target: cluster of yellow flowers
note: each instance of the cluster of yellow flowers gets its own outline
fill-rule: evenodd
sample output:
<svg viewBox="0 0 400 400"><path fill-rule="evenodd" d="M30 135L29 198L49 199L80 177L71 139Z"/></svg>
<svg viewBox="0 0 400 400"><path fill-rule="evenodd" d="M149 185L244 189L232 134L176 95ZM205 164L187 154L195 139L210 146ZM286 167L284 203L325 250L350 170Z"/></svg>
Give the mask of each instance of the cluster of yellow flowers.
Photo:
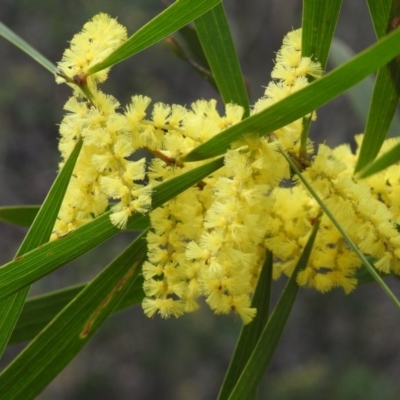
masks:
<svg viewBox="0 0 400 400"><path fill-rule="evenodd" d="M125 28L105 14L99 14L84 26L83 31L75 36L58 67L58 82L66 82L74 86L74 92L64 108L68 111L60 126L60 152L64 163L78 139L82 137L83 145L53 232L54 240L101 214L111 205L111 223L123 230L131 214L150 212L151 230L148 234L148 259L143 266L145 296L143 308L146 315L177 316L197 309L199 298L203 296L214 313L226 314L234 310L246 324L254 318L256 311L250 304L267 249L274 254L274 277L278 278L282 273L290 275L306 243L320 210L312 196L293 178L291 187L281 185L291 181L290 169L282 154L282 150L294 155L299 154L302 118L266 136L249 134L233 144L226 154L224 166L195 186L156 209L151 210L151 193L159 184L198 166L204 162L182 163L178 159L230 126L241 121L244 111L240 106L228 104L222 117L216 109L216 101L198 100L188 109L179 105L155 104L148 118L146 111L151 100L144 96L133 96L130 104L123 111L115 98L100 91L97 85L107 77L107 70L88 75L89 68L101 61L127 39ZM394 223L400 224L399 168L393 167L362 182L356 180L353 173L356 157L347 145L333 149L321 144L318 153L304 169L303 173L363 253L374 258L379 271L400 273L400 239ZM314 287L323 293L338 285L349 293L356 285L355 272L361 263L328 218L324 216L308 265L297 277L298 285ZM256 113L307 85L308 77L317 78L323 74L320 65L301 55L301 30L295 30L287 35L277 56L271 83L267 86L264 96L254 104L252 114ZM132 155L141 149L147 150L155 158L132 161ZM396 143L392 140L385 143L384 152ZM88 98L76 86L86 87Z"/></svg>

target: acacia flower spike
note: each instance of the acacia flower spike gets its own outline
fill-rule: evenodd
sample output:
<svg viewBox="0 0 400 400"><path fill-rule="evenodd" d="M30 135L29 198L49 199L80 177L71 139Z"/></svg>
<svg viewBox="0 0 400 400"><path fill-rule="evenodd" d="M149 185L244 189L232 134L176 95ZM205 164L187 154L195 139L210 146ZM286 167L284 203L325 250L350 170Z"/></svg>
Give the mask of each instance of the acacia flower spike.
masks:
<svg viewBox="0 0 400 400"><path fill-rule="evenodd" d="M224 156L224 166L184 192L155 209L151 209L151 195L158 185L204 164L206 161L180 163L184 155L243 119L243 107L227 103L224 116L218 112L215 100L197 100L189 107L156 103L149 112L151 98L135 94L123 110L116 98L101 91L98 85L107 78L107 70L87 76L89 67L103 58L127 37L125 29L109 16L100 14L87 23L71 42L71 48L65 51L57 79L73 86L74 92L64 107L67 113L61 123L59 148L62 158L61 169L79 137L84 142L52 235L53 241L111 208L110 222L123 230L134 213L149 213L151 228L147 235L148 250L147 261L143 264L144 290L143 311L147 316L176 317L199 309L201 297L216 314L236 313L245 325L253 320L258 311L250 305L267 249L274 254L273 278L277 279L282 275L291 275L321 211L317 202L291 175L289 165L283 154L302 154L302 158L291 157L301 168L303 174L364 255L372 257L379 272L400 274L400 239L394 225L400 223L399 167L388 169L364 181L357 180L353 174L356 157L348 145L333 149L321 144L316 155L309 140L302 149L301 138L304 118L299 119L265 137L258 134L248 134L233 143ZM357 286L356 273L361 264L358 257L325 214L306 268L296 276L297 284L324 292L340 286L347 294ZM278 52L271 82L267 86L263 97L255 102L252 114L259 112L309 84L309 77L316 78L322 75L321 65L301 56L301 31L296 29L285 36L283 46ZM77 85L90 91L91 98L90 106L77 89ZM139 156L141 149L149 152L156 157L148 161ZM383 147L387 151L398 143L387 141ZM305 117L315 119L315 111Z"/></svg>

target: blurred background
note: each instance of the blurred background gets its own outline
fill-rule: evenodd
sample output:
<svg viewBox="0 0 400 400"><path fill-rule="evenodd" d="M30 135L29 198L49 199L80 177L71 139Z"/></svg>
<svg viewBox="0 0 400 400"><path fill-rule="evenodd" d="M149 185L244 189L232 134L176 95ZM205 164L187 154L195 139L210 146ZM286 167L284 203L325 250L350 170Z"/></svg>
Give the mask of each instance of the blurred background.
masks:
<svg viewBox="0 0 400 400"><path fill-rule="evenodd" d="M40 400L123 399L143 399L206 400L215 398L229 362L241 324L237 317L215 317L205 306L199 312L175 320L147 319L138 306L111 318L93 340L40 396ZM347 296L339 290L323 295L310 290L301 290L286 330L260 390L260 399L400 399L400 384L398 380L400 323L399 312L375 284L368 284ZM56 175L58 160L58 127L63 115L63 105L70 94L69 87L56 85L49 72L0 37L0 205L41 204ZM66 2L57 0L27 1L1 0L0 20L22 37L53 62L59 61L68 42L87 20L99 12L105 12L118 19L131 34L160 12L164 6L160 0L99 0ZM283 35L293 28L300 27L302 3L298 0L231 0L224 1L244 74L248 79L252 104L262 95L272 69L275 53L280 47ZM219 98L213 89L185 63L174 56L163 43L159 43L114 67L104 87L105 92L113 94L124 106L133 94L144 94L157 101L187 105L200 98ZM121 234L33 286L32 295L54 290L91 279L133 239L131 232ZM363 123L354 112L345 94L319 110L318 119L312 126L311 137L317 143L326 142L332 145L351 141L354 134L362 132ZM373 43L375 39L365 0L354 0L343 5L336 36L356 52ZM0 223L0 265L13 258L26 230ZM0 364L1 369L24 347L20 345L9 348ZM400 297L398 281L388 281L393 291ZM283 285L283 281L276 284L275 299Z"/></svg>

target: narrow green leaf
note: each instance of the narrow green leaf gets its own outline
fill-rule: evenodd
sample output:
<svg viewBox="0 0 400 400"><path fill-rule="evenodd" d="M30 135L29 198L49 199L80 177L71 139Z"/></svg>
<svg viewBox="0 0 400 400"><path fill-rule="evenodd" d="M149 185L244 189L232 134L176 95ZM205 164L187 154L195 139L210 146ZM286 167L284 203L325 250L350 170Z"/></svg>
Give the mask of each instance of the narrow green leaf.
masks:
<svg viewBox="0 0 400 400"><path fill-rule="evenodd" d="M361 147L355 168L355 172L360 171L373 161L378 154L386 137L398 104L400 96L400 59L398 57L378 71L365 129L363 141ZM368 0L372 19L374 24L375 30L379 39L383 36L385 32L389 32L397 27L398 22L394 24L394 20L398 21L400 17L400 3L394 0L392 8L392 0Z"/></svg>
<svg viewBox="0 0 400 400"><path fill-rule="evenodd" d="M26 227L30 227L40 208L40 206L34 205L29 206L6 206L0 207L0 221L15 225ZM130 226L129 230L142 230L147 228L149 224L148 216L135 223Z"/></svg>
<svg viewBox="0 0 400 400"><path fill-rule="evenodd" d="M364 123L367 118L368 114L369 103L373 92L374 80L371 76L367 78L344 93L348 98L351 105L360 122ZM329 63L335 68L355 56L356 54L347 44L338 38L334 38L332 42L329 58Z"/></svg>
<svg viewBox="0 0 400 400"><path fill-rule="evenodd" d="M228 399L230 394L250 357L265 326L268 320L272 278L273 262L273 256L271 252L267 251L266 257L252 301L252 307L257 308L257 314L254 320L249 324L243 326L239 336L235 350L219 393L218 400L223 400ZM251 395L247 397L250 399L256 397Z"/></svg>
<svg viewBox="0 0 400 400"><path fill-rule="evenodd" d="M0 390L2 400L21 399L27 400L35 398L64 368L86 344L109 316L127 292L140 271L140 266L146 256L146 243L144 239L145 231L122 253L63 309L46 327L17 357L0 375Z"/></svg>
<svg viewBox="0 0 400 400"><path fill-rule="evenodd" d="M41 206L31 205L33 206L6 206L0 207L0 221L11 224L26 227L30 227L35 218Z"/></svg>
<svg viewBox="0 0 400 400"><path fill-rule="evenodd" d="M0 35L20 49L28 55L53 74L55 74L56 66L30 45L1 22L0 23Z"/></svg>
<svg viewBox="0 0 400 400"><path fill-rule="evenodd" d="M302 57L310 57L315 61L319 61L323 69L325 70L332 40L342 4L342 0L332 0L328 1L312 0L303 0L302 29Z"/></svg>
<svg viewBox="0 0 400 400"><path fill-rule="evenodd" d="M383 170L396 163L400 162L400 143L399 143L386 153L377 159L371 164L359 173L359 178L365 178Z"/></svg>
<svg viewBox="0 0 400 400"><path fill-rule="evenodd" d="M134 34L130 38L107 57L106 59L90 68L87 74L92 74L114 65L132 56L168 36L194 20L221 2L221 0L177 0L163 12L158 15Z"/></svg>
<svg viewBox="0 0 400 400"><path fill-rule="evenodd" d="M16 255L15 261L24 255L24 254L48 241L57 216L67 188L72 173L82 145L82 141L79 141L72 152L64 167L58 175L48 194L31 227L24 239ZM0 355L3 353L16 322L19 316L29 290L29 285L20 291L12 295L0 302Z"/></svg>
<svg viewBox="0 0 400 400"><path fill-rule="evenodd" d="M308 86L296 92L266 109L225 130L197 148L184 157L184 161L195 161L217 156L226 152L232 142L239 139L245 133L254 132L260 135L266 135L302 117L328 102L366 77L380 67L388 62L400 52L400 30L396 30L343 65L330 72L320 79L313 82Z"/></svg>
<svg viewBox="0 0 400 400"><path fill-rule="evenodd" d="M388 23L388 18L390 14L392 6L392 3L396 2L392 0L367 0L369 10L373 24L376 35L378 39L382 37L387 33Z"/></svg>
<svg viewBox="0 0 400 400"><path fill-rule="evenodd" d="M59 239L45 244L23 255L0 267L0 299L6 298L17 291L45 276L120 232L110 221L108 212ZM159 185L154 192L152 199L153 208L157 208L164 203L195 184L219 168L223 166L223 159L219 158ZM145 217L141 214L135 214L129 219L128 224L129 229Z"/></svg>
<svg viewBox="0 0 400 400"><path fill-rule="evenodd" d="M344 93L349 99L350 104L358 118L360 122L364 123L367 120L369 107L372 96L374 85L374 80L371 76L367 78ZM355 56L356 54L349 46L338 38L333 38L329 60L329 61L333 67L336 67ZM399 135L400 129L400 118L399 113L395 113L392 123L389 129L387 137L394 137Z"/></svg>
<svg viewBox="0 0 400 400"><path fill-rule="evenodd" d="M177 32L183 40L191 55L196 63L210 71L210 67L208 63L207 58L201 45L198 34L195 28L190 25L186 25Z"/></svg>
<svg viewBox="0 0 400 400"><path fill-rule="evenodd" d="M32 340L56 315L86 287L90 283L85 283L49 293L39 296L29 298L25 303L19 319L11 336L8 344L14 344ZM112 313L117 313L141 302L144 296L143 287L143 278L140 274L135 280L125 296L118 304Z"/></svg>
<svg viewBox="0 0 400 400"><path fill-rule="evenodd" d="M249 103L247 93L237 55L226 16L223 4L219 4L196 20L195 25L201 44L212 72L220 94L225 104L232 103L240 105L244 108L246 117L249 113Z"/></svg>
<svg viewBox="0 0 400 400"><path fill-rule="evenodd" d="M257 389L274 353L280 339L294 303L299 287L296 282L297 273L305 268L308 262L317 233L319 226L319 219L315 224L311 234L297 264L282 293L253 351L249 360L244 368L242 373L230 395L228 400L238 400L247 399L249 394L253 392Z"/></svg>
<svg viewBox="0 0 400 400"><path fill-rule="evenodd" d="M302 57L309 57L314 61L318 61L321 65L322 69L325 71L332 40L342 4L342 0L332 0L328 1L312 0L303 0L302 25L302 45L301 47ZM303 130L301 135L300 156L307 157L307 146L311 117L303 117Z"/></svg>
<svg viewBox="0 0 400 400"><path fill-rule="evenodd" d="M310 184L304 177L298 169L291 159L286 153L282 151L283 155L290 165L293 170L307 189L317 202L321 208L332 222L333 224L341 234L347 242L350 247L357 255L360 259L363 264L368 270L378 284L392 301L400 311L400 302L390 289L385 283L378 272L373 266L366 256L364 256L355 244L347 234L339 223L315 191Z"/></svg>

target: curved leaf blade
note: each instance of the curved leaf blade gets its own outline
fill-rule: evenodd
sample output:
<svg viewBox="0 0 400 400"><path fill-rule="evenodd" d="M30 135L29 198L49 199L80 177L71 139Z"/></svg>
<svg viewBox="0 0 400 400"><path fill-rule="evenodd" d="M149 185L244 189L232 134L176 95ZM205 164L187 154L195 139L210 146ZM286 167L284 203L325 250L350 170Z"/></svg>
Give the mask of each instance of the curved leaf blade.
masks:
<svg viewBox="0 0 400 400"><path fill-rule="evenodd" d="M400 52L400 30L396 30L343 65L330 72L320 79L313 82L311 84L259 113L247 118L239 123L225 130L207 142L199 146L183 158L184 161L193 161L205 159L223 154L229 147L232 142L239 139L243 134L253 132L262 135L266 135L300 118L325 104L366 77L380 67L388 62Z"/></svg>
<svg viewBox="0 0 400 400"><path fill-rule="evenodd" d="M92 74L114 65L132 56L168 36L194 20L221 2L223 0L178 0L140 29L106 58L106 59L90 68L87 74Z"/></svg>

